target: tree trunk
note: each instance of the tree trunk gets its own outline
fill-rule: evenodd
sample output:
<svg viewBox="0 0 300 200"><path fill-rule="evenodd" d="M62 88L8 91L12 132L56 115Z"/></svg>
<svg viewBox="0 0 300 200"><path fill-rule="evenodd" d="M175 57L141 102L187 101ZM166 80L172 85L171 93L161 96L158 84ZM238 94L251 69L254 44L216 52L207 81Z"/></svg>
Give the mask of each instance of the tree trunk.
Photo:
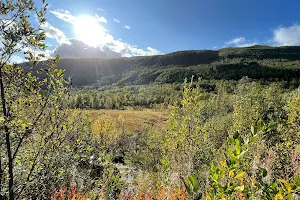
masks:
<svg viewBox="0 0 300 200"><path fill-rule="evenodd" d="M2 178L3 174L2 169L2 157L0 157L0 200L2 198L1 194L2 188Z"/></svg>
<svg viewBox="0 0 300 200"><path fill-rule="evenodd" d="M5 119L4 121L5 139L7 151L8 160L8 164L9 170L8 168L9 176L9 198L10 200L14 200L14 194L13 187L14 183L13 172L13 161L11 149L10 136L9 129L7 125L8 113L7 114L6 103L5 93L4 89L3 76L2 70L3 66L1 67L0 68L0 85L1 93L2 107L2 111Z"/></svg>

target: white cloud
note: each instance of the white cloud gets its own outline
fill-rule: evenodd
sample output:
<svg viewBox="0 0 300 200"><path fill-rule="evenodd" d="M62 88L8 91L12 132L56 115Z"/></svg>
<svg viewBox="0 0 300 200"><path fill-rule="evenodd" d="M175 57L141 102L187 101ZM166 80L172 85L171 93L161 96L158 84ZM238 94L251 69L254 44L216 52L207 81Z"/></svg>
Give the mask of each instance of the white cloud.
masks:
<svg viewBox="0 0 300 200"><path fill-rule="evenodd" d="M149 47L147 47L147 48L149 55L156 55L161 54L159 50Z"/></svg>
<svg viewBox="0 0 300 200"><path fill-rule="evenodd" d="M68 43L68 41L64 33L60 30L52 26L47 22L46 23L42 25L42 27L47 37L56 39L57 42L61 44L64 43Z"/></svg>
<svg viewBox="0 0 300 200"><path fill-rule="evenodd" d="M72 24L74 24L76 21L76 17L70 14L70 12L66 10L61 10L61 9L59 10L49 11L53 14L58 18L63 20L64 21L68 22Z"/></svg>
<svg viewBox="0 0 300 200"><path fill-rule="evenodd" d="M113 18L114 22L119 23L120 23L120 20Z"/></svg>
<svg viewBox="0 0 300 200"><path fill-rule="evenodd" d="M161 54L160 51L151 47L148 47L144 49L138 48L138 47L116 39L110 34L108 30L100 25L98 20L93 26L98 26L98 28L93 27L93 34L87 39L89 42L85 41L84 37L86 33L84 33L81 37L70 39L70 45L62 43L61 45L56 48L56 54L58 54L62 57L96 57L118 57L123 56L127 57L134 56L139 56L154 55ZM76 26L78 26L78 22L82 19L72 15L70 12L63 10L53 11L53 14L60 19L70 23L74 25L76 30ZM129 25L124 27L127 29L130 29ZM90 38L96 38L91 41ZM85 42L85 45L82 43ZM67 49L69 52L68 54ZM93 45L90 44L93 43Z"/></svg>
<svg viewBox="0 0 300 200"><path fill-rule="evenodd" d="M98 8L97 7L97 11L104 11L106 9Z"/></svg>
<svg viewBox="0 0 300 200"><path fill-rule="evenodd" d="M130 26L126 25L123 27L128 30L132 29L131 28Z"/></svg>
<svg viewBox="0 0 300 200"><path fill-rule="evenodd" d="M98 22L103 23L107 23L107 21L103 16L99 17L96 13L95 17Z"/></svg>
<svg viewBox="0 0 300 200"><path fill-rule="evenodd" d="M231 40L225 42L225 45L237 45L245 42L247 40L243 37L238 37L236 38L235 38Z"/></svg>
<svg viewBox="0 0 300 200"><path fill-rule="evenodd" d="M58 18L64 20L62 21L68 22L72 24L75 24L78 18L78 17L71 15L71 13L69 11L60 9L59 10L55 10L49 11L53 14ZM107 21L103 16L99 17L96 13L95 16L95 18L98 22L103 23L107 23Z"/></svg>
<svg viewBox="0 0 300 200"><path fill-rule="evenodd" d="M19 64L26 61L25 60L25 59L21 57L16 55L12 55L8 63L13 64Z"/></svg>
<svg viewBox="0 0 300 200"><path fill-rule="evenodd" d="M58 55L64 58L114 58L121 57L144 56L148 56L162 54L159 50L149 47L142 49L119 40L114 40L111 42L106 44L95 46L90 46L79 40L75 39L70 39L70 45L65 43L60 45L55 49L54 56Z"/></svg>
<svg viewBox="0 0 300 200"><path fill-rule="evenodd" d="M55 56L58 55L64 58L114 58L121 57L121 54L111 50L108 46L102 45L104 46L92 47L90 46L81 41L74 39L70 39L70 45L66 44L63 44L57 47L54 53Z"/></svg>
<svg viewBox="0 0 300 200"><path fill-rule="evenodd" d="M236 45L236 47L248 47L256 45L258 45L258 43L256 42L250 42L248 43L244 43Z"/></svg>
<svg viewBox="0 0 300 200"><path fill-rule="evenodd" d="M245 37L236 37L238 38L234 38L228 41L227 40L224 44L226 45L224 47L232 46L237 47L247 47L259 44L256 42L252 42L248 40L245 39Z"/></svg>
<svg viewBox="0 0 300 200"><path fill-rule="evenodd" d="M279 27L273 31L273 42L276 44L274 45L283 46L287 46L300 45L300 25L296 25L298 24L292 26L286 27Z"/></svg>
<svg viewBox="0 0 300 200"><path fill-rule="evenodd" d="M138 48L137 46L131 45L127 43L123 42L119 40L114 40L111 44L107 45L114 51L120 53L123 57L140 56L144 56L157 55L162 53L158 50L150 47L148 47L145 49Z"/></svg>

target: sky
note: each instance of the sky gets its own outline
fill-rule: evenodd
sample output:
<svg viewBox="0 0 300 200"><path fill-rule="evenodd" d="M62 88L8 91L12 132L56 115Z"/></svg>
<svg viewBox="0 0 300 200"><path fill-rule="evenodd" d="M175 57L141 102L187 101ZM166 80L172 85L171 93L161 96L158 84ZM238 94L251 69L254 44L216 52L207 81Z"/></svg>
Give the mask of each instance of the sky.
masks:
<svg viewBox="0 0 300 200"><path fill-rule="evenodd" d="M226 47L242 47L256 45L283 46L300 45L300 14L299 10L300 0L171 0L48 0L49 8L46 16L47 22L43 27L47 37L46 43L48 47L47 56L58 55L70 58L82 58L97 57L102 58L138 56L164 54L176 51L196 49L218 49Z"/></svg>

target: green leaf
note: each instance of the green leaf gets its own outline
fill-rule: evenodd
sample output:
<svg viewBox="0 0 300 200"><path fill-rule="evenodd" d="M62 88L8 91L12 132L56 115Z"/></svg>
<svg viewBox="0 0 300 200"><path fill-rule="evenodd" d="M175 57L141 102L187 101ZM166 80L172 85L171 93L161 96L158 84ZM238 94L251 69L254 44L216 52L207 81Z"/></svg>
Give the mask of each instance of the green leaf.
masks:
<svg viewBox="0 0 300 200"><path fill-rule="evenodd" d="M254 135L250 140L251 144L252 143L258 140L259 139L259 135Z"/></svg>
<svg viewBox="0 0 300 200"><path fill-rule="evenodd" d="M262 176L262 177L266 177L267 175L267 170L265 168L261 168L260 171L260 172Z"/></svg>
<svg viewBox="0 0 300 200"><path fill-rule="evenodd" d="M262 119L258 120L257 125L257 127L259 131L263 131L264 129L264 125L262 120L260 120Z"/></svg>
<svg viewBox="0 0 300 200"><path fill-rule="evenodd" d="M60 69L59 71L58 69L57 76L61 76L63 74L64 70Z"/></svg>
<svg viewBox="0 0 300 200"><path fill-rule="evenodd" d="M214 181L218 182L219 178L218 174L214 173L212 176Z"/></svg>
<svg viewBox="0 0 300 200"><path fill-rule="evenodd" d="M21 160L19 159L16 160L17 165L20 165L21 164Z"/></svg>
<svg viewBox="0 0 300 200"><path fill-rule="evenodd" d="M65 171L66 170L61 170L58 175L59 178Z"/></svg>
<svg viewBox="0 0 300 200"><path fill-rule="evenodd" d="M239 136L239 132L235 132L235 134L233 136L234 139L237 139Z"/></svg>
<svg viewBox="0 0 300 200"><path fill-rule="evenodd" d="M268 128L271 129L273 129L275 125L275 123L276 122L272 121L268 124Z"/></svg>
<svg viewBox="0 0 300 200"><path fill-rule="evenodd" d="M88 151L92 151L93 149L93 147L89 146L85 149Z"/></svg>
<svg viewBox="0 0 300 200"><path fill-rule="evenodd" d="M229 140L230 144L234 144L234 138L232 137L231 136Z"/></svg>
<svg viewBox="0 0 300 200"><path fill-rule="evenodd" d="M189 195L190 193L191 195L191 189L192 191L191 184L191 183L188 177L187 177L183 179L184 184L186 189Z"/></svg>
<svg viewBox="0 0 300 200"><path fill-rule="evenodd" d="M189 175L189 179L193 186L193 190L194 192L198 192L200 189L199 183L196 176L194 175L190 176Z"/></svg>
<svg viewBox="0 0 300 200"><path fill-rule="evenodd" d="M236 155L240 155L241 151L241 149L240 140L236 139L235 141L236 143L235 147L235 151Z"/></svg>
<svg viewBox="0 0 300 200"><path fill-rule="evenodd" d="M255 128L252 124L251 129L251 133L254 135L256 132Z"/></svg>
<svg viewBox="0 0 300 200"><path fill-rule="evenodd" d="M299 187L300 187L300 178L296 177L295 176L294 181L296 186Z"/></svg>

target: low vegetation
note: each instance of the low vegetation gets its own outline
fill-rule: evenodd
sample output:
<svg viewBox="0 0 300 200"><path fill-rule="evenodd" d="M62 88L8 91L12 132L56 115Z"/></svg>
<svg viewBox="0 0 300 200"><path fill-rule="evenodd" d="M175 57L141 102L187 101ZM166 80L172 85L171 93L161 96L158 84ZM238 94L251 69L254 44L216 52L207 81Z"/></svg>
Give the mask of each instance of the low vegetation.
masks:
<svg viewBox="0 0 300 200"><path fill-rule="evenodd" d="M261 84L260 82L247 79L243 79L238 82L223 81L217 82L213 91L207 91L202 87L203 81L196 81L183 85L180 98L168 107L168 122L163 129L153 129L149 123L137 132L122 129L125 120L130 120L122 117L121 112L129 113L128 118L134 112L140 118L150 111L120 111L116 110L104 111L87 111L96 119L91 122L92 131L102 150L111 156L111 166L114 172L114 178L113 182L103 184L99 188L97 195L104 199L159 199L163 198L176 199L222 199L297 199L299 194L299 141L300 137L299 126L299 89L285 88L279 83ZM97 165L104 166L97 161Z"/></svg>

